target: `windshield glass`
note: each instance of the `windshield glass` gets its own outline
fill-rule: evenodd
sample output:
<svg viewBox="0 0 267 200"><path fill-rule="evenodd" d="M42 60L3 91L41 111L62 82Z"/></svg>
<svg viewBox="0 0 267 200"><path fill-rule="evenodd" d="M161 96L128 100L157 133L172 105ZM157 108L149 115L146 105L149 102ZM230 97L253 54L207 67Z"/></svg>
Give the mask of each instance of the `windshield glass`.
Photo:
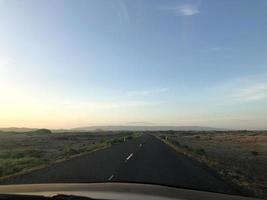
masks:
<svg viewBox="0 0 267 200"><path fill-rule="evenodd" d="M0 0L0 180L1 184L122 182L157 184L183 188L263 198L267 197L267 82L267 1L261 0L250 1L242 0L229 1L197 0L158 0L152 1L108 0Z"/></svg>

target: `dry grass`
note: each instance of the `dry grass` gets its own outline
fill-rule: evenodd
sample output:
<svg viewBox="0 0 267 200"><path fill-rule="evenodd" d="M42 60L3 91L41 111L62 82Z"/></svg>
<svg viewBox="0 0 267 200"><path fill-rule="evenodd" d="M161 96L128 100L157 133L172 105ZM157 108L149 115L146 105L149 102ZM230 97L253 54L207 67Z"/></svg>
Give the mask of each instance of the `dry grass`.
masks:
<svg viewBox="0 0 267 200"><path fill-rule="evenodd" d="M40 168L48 166L54 163L59 162L78 156L82 155L114 145L136 137L133 133L94 133L90 132L78 133L43 133L43 134L31 132L20 133L14 132L0 132L0 179L6 177L28 172Z"/></svg>
<svg viewBox="0 0 267 200"><path fill-rule="evenodd" d="M256 197L267 198L267 132L261 131L263 132L209 132L179 133L179 132L166 135L166 134L161 133L161 137L174 145L185 154L194 158L214 169L224 178L252 192Z"/></svg>

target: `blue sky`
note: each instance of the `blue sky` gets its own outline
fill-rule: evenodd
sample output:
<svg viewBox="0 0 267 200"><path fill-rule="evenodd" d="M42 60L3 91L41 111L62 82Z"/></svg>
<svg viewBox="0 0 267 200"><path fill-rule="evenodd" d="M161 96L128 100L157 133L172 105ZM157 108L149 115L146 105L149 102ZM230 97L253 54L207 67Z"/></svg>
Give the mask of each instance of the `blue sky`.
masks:
<svg viewBox="0 0 267 200"><path fill-rule="evenodd" d="M165 125L193 125L248 129L267 129L267 25L267 2L263 0L189 1L181 1L157 0L153 1L137 0L86 0L82 1L0 0L0 93L0 126L23 126L57 128L67 128L80 126L109 124L110 125L144 124Z"/></svg>

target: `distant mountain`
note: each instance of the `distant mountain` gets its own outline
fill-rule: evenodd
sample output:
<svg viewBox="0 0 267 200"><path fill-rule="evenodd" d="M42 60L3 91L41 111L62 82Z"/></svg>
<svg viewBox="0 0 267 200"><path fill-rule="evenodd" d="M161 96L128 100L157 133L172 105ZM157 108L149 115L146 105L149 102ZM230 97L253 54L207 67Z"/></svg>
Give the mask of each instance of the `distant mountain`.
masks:
<svg viewBox="0 0 267 200"><path fill-rule="evenodd" d="M194 126L90 126L88 127L81 127L72 129L70 130L77 131L165 131L169 130L180 131L209 131L220 130L224 130L226 129L214 128L210 127Z"/></svg>
<svg viewBox="0 0 267 200"><path fill-rule="evenodd" d="M39 130L36 128L29 128L21 127L23 128L17 127L9 127L7 128L0 128L0 131L11 132L29 132Z"/></svg>
<svg viewBox="0 0 267 200"><path fill-rule="evenodd" d="M124 125L126 126L95 126L81 127L70 129L56 129L50 130L55 133L58 132L71 132L92 131L166 131L170 130L177 131L219 131L226 130L228 129L216 128L209 127L195 126L154 126L150 125L144 126L146 125L140 126L135 125L137 126L132 125L128 126ZM32 128L28 128L22 127L23 128L14 127L10 127L8 128L0 128L0 131L11 132L31 132L36 131L43 130L43 129Z"/></svg>

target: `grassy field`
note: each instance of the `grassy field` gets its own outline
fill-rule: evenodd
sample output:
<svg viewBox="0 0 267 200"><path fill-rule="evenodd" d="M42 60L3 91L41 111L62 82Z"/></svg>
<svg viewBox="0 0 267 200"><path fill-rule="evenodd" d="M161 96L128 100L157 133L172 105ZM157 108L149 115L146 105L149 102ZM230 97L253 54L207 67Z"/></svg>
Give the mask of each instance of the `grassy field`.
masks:
<svg viewBox="0 0 267 200"><path fill-rule="evenodd" d="M222 178L250 191L255 197L267 198L267 131L255 132L256 131L214 132L173 132L165 132L157 133L159 137L182 153L205 164L209 167L217 171Z"/></svg>
<svg viewBox="0 0 267 200"><path fill-rule="evenodd" d="M28 172L32 170L50 165L56 162L59 162L77 156L88 153L127 141L138 135L134 133L110 132L112 133L102 132L91 132L59 133L52 133L48 130L39 130L32 132L6 132L0 131L0 178L4 178L11 175Z"/></svg>

